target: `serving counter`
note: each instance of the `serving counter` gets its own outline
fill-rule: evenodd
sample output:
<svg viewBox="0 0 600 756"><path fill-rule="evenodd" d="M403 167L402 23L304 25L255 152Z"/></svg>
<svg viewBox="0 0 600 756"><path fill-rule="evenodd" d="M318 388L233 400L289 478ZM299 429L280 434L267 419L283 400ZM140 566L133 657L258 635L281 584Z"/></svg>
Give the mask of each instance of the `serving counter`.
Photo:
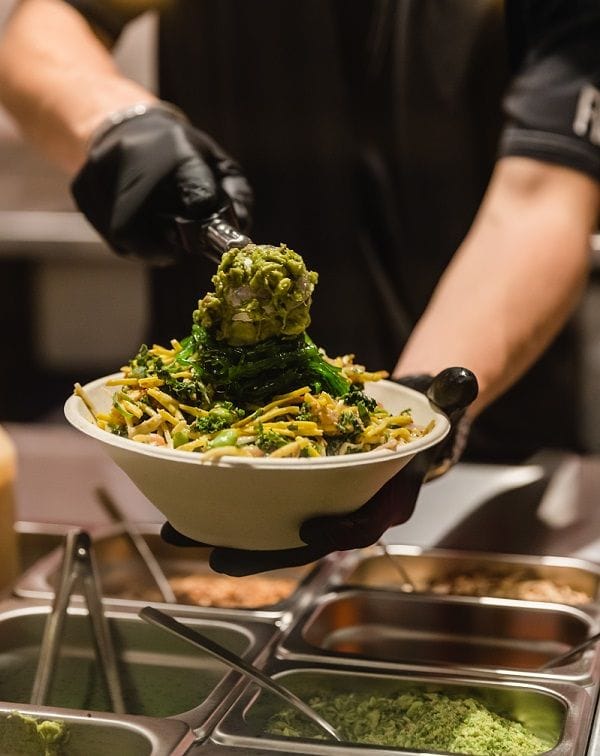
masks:
<svg viewBox="0 0 600 756"><path fill-rule="evenodd" d="M549 745L541 752L558 756L592 756L600 752L600 725L595 717L600 681L600 652L591 649L565 665L541 669L544 664L600 629L600 515L594 497L600 483L600 458L547 452L520 466L458 465L444 477L425 486L411 521L386 533L389 553L410 581L406 584L379 546L329 557L302 570L270 575L289 582L288 594L237 607L229 594L229 605L199 606L197 594L178 594L177 605L165 603L131 552L121 526L110 521L97 494L107 490L135 523L170 580L187 573L207 575L206 550L169 547L158 538L160 515L94 443L61 424L51 425L10 425L6 428L17 449L16 497L20 574L0 603L0 721L13 710L65 722L73 734L63 753L192 754L196 756L256 756L276 753L349 754L426 753L430 751L344 743L339 746L311 738L265 733L275 710L272 700L219 663L146 625L137 614L148 602L201 630L298 693L317 690L336 697L352 689L358 696L414 695L475 698L488 704L491 710L520 720ZM84 602L73 596L50 704L39 708L28 704L33 668L61 564L64 534L75 525L92 533L104 591L104 610L116 642L127 701L127 714L112 714L98 678Z"/></svg>

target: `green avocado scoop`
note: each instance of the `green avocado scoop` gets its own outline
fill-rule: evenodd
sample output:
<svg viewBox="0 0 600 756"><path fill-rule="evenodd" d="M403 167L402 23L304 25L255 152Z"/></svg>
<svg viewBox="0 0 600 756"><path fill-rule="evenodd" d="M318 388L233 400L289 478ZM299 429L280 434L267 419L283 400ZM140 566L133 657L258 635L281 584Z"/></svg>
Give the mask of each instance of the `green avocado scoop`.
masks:
<svg viewBox="0 0 600 756"><path fill-rule="evenodd" d="M310 324L310 309L313 291L318 278L317 273L308 270L301 256L283 244L274 246L250 243L240 248L233 247L222 255L216 274L212 278L215 290L206 294L198 303L198 308L194 313L194 322L209 330L217 339L233 346L252 345L275 336L293 336L303 333Z"/></svg>

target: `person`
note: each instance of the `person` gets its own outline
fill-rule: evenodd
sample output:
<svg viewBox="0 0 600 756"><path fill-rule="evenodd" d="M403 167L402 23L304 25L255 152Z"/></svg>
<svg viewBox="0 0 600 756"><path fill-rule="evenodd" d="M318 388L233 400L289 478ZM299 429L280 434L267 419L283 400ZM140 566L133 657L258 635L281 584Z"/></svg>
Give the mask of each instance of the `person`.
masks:
<svg viewBox="0 0 600 756"><path fill-rule="evenodd" d="M356 0L304 0L300 3L172 0L21 0L7 25L0 46L0 97L29 139L67 171L78 206L116 252L144 258L153 265L154 304L151 340L162 342L187 331L191 311L214 271L206 260L185 255L175 242L170 221L176 215L203 220L231 200L243 227L252 218L253 239L292 245L321 276L313 307L312 336L332 354L352 352L372 368L393 367L393 376L434 375L450 365L463 365L477 375L480 393L467 412L472 425L468 448L473 458L516 461L544 446L577 446L571 340L562 333L588 278L588 239L597 222L600 170L600 7L595 0L506 0L504 7L496 0ZM160 98L119 74L108 50L131 19L151 6L159 11Z"/></svg>

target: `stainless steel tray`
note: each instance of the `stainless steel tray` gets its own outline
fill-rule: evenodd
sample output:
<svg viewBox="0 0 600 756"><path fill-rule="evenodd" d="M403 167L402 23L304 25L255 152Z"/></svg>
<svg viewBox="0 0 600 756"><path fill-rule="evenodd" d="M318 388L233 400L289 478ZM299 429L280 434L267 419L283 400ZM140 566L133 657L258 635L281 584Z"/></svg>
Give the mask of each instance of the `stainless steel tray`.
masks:
<svg viewBox="0 0 600 756"><path fill-rule="evenodd" d="M423 549L419 547L390 544L387 549L399 563L420 592L431 592L428 586L434 581L444 580L454 575L479 571L499 575L511 575L517 573L526 573L536 578L557 582L589 596L589 603L584 606L587 610L597 612L600 606L600 564L576 558L554 556L509 554L443 549ZM359 551L349 552L339 566L338 581L350 585L400 590L401 578L394 566L378 546Z"/></svg>
<svg viewBox="0 0 600 756"><path fill-rule="evenodd" d="M392 664L399 669L412 670L434 669L439 674L458 671L487 676L538 676L590 685L598 681L598 654L593 648L574 662L542 673L537 671L542 664L572 647L597 630L596 620L576 608L535 602L431 596L399 593L383 590L339 587L321 596L295 621L278 642L277 653L281 658L310 660L321 664L343 660L353 666L376 668Z"/></svg>
<svg viewBox="0 0 600 756"><path fill-rule="evenodd" d="M587 751L587 756L598 756L600 753L600 712L598 709L598 702L596 699L596 708Z"/></svg>
<svg viewBox="0 0 600 756"><path fill-rule="evenodd" d="M156 720L144 717L117 716L106 714L90 713L67 709L9 704L0 702L0 727L3 718L12 712L17 711L40 720L61 720L68 726L69 740L61 752L65 756L108 756L106 754L140 756L182 756L188 752L195 739L194 733L185 723L174 719Z"/></svg>
<svg viewBox="0 0 600 756"><path fill-rule="evenodd" d="M40 559L62 545L69 526L18 520L14 525L16 534L20 569L22 573Z"/></svg>
<svg viewBox="0 0 600 756"><path fill-rule="evenodd" d="M443 678L432 675L403 675L392 669L382 669L375 671L357 670L341 664L327 668L300 662L294 664L278 661L267 666L267 672L280 682L301 695L309 689L336 692L361 691L382 695L417 688L459 695L475 695L483 699L488 706L522 722L538 735L553 733L557 745L544 753L548 756L582 756L586 750L593 713L593 698L586 689L569 683L505 680L492 681L463 675ZM282 707L279 701L249 685L220 722L203 748L198 750L198 756L219 753L218 746L226 747L225 753L240 753L269 752L343 755L406 754L416 755L430 752L346 743L338 744L301 738L286 738L264 734L264 724L270 715Z"/></svg>
<svg viewBox="0 0 600 756"><path fill-rule="evenodd" d="M133 607L137 609L150 602L160 607L173 606L163 603L148 571L121 528L117 525L95 532L93 542L104 595L115 606ZM241 617L251 614L258 617L275 619L308 602L314 594L320 591L335 567L336 559L326 559L303 567L276 570L263 574L265 580L289 579L296 582L296 587L286 598L276 603L242 607L236 606L225 607L201 606L189 603L178 603L177 607L187 610L214 611L233 611ZM211 576L221 581L225 580L237 590L245 590L244 578L234 578L213 573L208 565L209 548L199 547L175 547L164 542L160 537L159 532L148 528L142 534L167 576L186 575ZM16 581L13 591L17 597L52 600L54 593L54 585L61 563L63 553L62 544L29 567Z"/></svg>
<svg viewBox="0 0 600 756"><path fill-rule="evenodd" d="M560 756L584 756L600 675L600 653L588 652L575 663L541 675L529 666L562 651L595 630L600 623L600 567L582 560L552 557L536 557L389 546L396 558L409 559L409 575L416 580L489 565L493 569L530 568L552 580L567 580L574 589L587 591L591 601L581 608L527 601L402 594L393 565L375 548L331 556L299 575L298 589L279 605L244 609L229 609L152 603L205 631L209 625L214 637L271 673L292 676L313 668L326 677L337 671L344 673L344 685L354 687L360 680L386 678L404 683L423 681L446 685L506 689L520 701L541 702L542 709L556 710L546 700L559 701L564 713L562 741L550 753ZM103 599L111 625L116 628L129 661L142 667L146 662L158 668L158 680L183 679L178 701L190 692L185 681L200 669L216 676L211 692L189 710L182 706L172 715L149 717L157 725L177 719L194 729L196 738L186 756L258 756L271 753L373 754L399 752L361 746L337 747L315 741L300 742L250 736L243 712L256 699L256 689L189 647L176 648L172 637L166 636L155 646L147 640L150 628L137 618L137 610L149 601L111 597ZM52 580L63 556L60 547L36 562L18 582L11 606L39 616L15 621L7 645L19 653L37 649L53 593ZM95 533L96 554L105 565L102 579L125 579L150 585L150 580L117 526ZM427 658L421 663L369 658L363 651L373 645L372 624L389 625L392 610L392 637L383 635L384 647L393 649L399 638L394 627L400 619L400 640L410 651L420 644L430 658L442 639L449 654L445 661ZM207 569L206 549L180 549L166 545L155 531L143 534L167 572ZM72 600L69 621L76 623L67 633L67 653L89 665L86 647L87 625L83 604L76 595ZM345 623L358 632L350 640L359 646L358 653L336 652L339 625ZM504 661L516 658L520 665L481 664L481 656L498 651ZM0 604L0 681L5 633L4 604ZM426 636L424 643L409 632L414 625ZM108 717L121 722L121 717L93 712L91 718ZM352 597L376 595L378 600L370 603ZM123 720L149 719L137 713L124 716ZM75 716L86 716L86 709L75 709ZM523 697L521 691L535 694L533 698ZM366 631L360 627L366 616ZM71 710L53 707L59 713Z"/></svg>
<svg viewBox="0 0 600 756"><path fill-rule="evenodd" d="M174 716L189 725L200 738L207 733L239 691L242 682L239 675L201 651L140 619L136 613L107 607L106 613L115 643L127 715L149 717L161 721ZM93 640L86 610L72 604L67 617L59 655L47 704L54 709L71 709L84 714L111 711L95 657ZM29 702L43 632L50 607L48 603L30 599L11 599L0 604L0 701L12 702L13 708ZM255 620L242 621L224 611L220 616L178 616L181 620L253 662L257 661L268 651L276 629L271 622Z"/></svg>

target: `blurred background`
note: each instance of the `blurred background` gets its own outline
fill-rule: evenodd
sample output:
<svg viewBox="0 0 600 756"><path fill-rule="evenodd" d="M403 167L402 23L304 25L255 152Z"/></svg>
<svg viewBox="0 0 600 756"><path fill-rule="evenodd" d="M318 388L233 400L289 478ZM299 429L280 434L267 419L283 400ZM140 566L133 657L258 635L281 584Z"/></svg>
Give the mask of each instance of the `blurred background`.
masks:
<svg viewBox="0 0 600 756"><path fill-rule="evenodd" d="M0 372L0 420L8 422L62 422L62 404L74 381L84 381L117 370L143 343L148 317L148 291L146 273L142 265L122 260L109 251L73 205L65 177L20 139L8 115L0 109L0 337L3 348L3 368ZM591 240L593 269L588 290L572 323L571 336L576 342L576 360L568 368L572 373L581 433L587 451L600 451L600 237ZM155 90L155 44L156 18L149 12L130 24L115 50L118 63L126 74ZM16 0L0 0L0 28L6 19ZM557 396L556 407L559 412L562 398Z"/></svg>
<svg viewBox="0 0 600 756"><path fill-rule="evenodd" d="M144 340L148 304L146 273L142 265L119 259L109 250L74 207L65 176L21 140L9 116L0 108L0 340L3 356L0 374L0 417L1 421L30 422L62 421L62 402L71 392L74 381L83 381L117 370L138 348ZM131 24L120 41L116 54L120 66L130 77L155 90L154 47L156 20L150 12ZM0 0L0 29L7 18L16 0Z"/></svg>

